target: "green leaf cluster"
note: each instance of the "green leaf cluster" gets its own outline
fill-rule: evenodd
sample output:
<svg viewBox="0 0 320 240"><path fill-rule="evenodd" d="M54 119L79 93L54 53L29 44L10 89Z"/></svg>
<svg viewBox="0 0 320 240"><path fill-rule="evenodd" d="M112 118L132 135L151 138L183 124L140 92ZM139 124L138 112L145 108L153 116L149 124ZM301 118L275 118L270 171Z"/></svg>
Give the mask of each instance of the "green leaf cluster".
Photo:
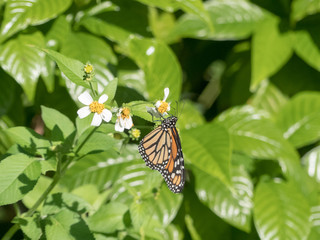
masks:
<svg viewBox="0 0 320 240"><path fill-rule="evenodd" d="M280 1L244 0L124 0L120 1L68 0L8 0L0 2L1 25L0 32L0 224L7 223L0 230L3 239L221 239L281 239L314 240L320 238L319 214L320 154L320 44L319 39L320 9L319 0L284 0ZM163 100L164 88L170 88L168 102L172 104L169 113L178 117L177 128L181 139L186 175L185 187L181 194L174 194L167 187L161 175L147 167L138 152L138 141L154 128L156 118L147 111L159 100ZM86 90L96 102L103 93L109 96L103 107L112 113L112 118L98 127L91 126L93 114L80 120L76 111L84 105L77 98ZM119 121L123 107L127 107L140 136L133 136L133 129L117 132L115 126ZM93 73L84 72L87 65L93 65Z"/></svg>

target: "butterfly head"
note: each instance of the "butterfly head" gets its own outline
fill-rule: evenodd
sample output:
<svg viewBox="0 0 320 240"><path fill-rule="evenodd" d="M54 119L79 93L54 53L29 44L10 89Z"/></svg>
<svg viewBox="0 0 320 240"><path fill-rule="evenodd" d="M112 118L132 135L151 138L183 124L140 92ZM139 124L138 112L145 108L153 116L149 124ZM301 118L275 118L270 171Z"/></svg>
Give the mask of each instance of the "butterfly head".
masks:
<svg viewBox="0 0 320 240"><path fill-rule="evenodd" d="M162 125L163 126L166 128L170 128L175 127L176 123L178 119L177 117L173 116L168 118L167 118L163 120Z"/></svg>

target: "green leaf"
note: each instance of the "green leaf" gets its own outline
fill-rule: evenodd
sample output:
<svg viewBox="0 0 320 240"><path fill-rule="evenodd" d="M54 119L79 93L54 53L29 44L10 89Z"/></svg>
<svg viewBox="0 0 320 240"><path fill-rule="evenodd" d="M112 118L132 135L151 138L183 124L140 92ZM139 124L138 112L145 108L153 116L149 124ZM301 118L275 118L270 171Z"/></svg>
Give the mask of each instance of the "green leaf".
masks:
<svg viewBox="0 0 320 240"><path fill-rule="evenodd" d="M186 12L189 13L193 14L197 16L205 22L209 33L213 33L214 31L214 27L210 19L209 13L208 12L205 8L202 0L183 0L185 1L180 0L176 0L176 1L181 9Z"/></svg>
<svg viewBox="0 0 320 240"><path fill-rule="evenodd" d="M251 212L253 205L252 199L253 195L253 185L249 176L242 166L232 167L232 186L228 187L219 180L211 176L203 171L193 167L193 172L195 176L195 189L199 199L207 205L214 213L232 225L246 232L250 232L251 222Z"/></svg>
<svg viewBox="0 0 320 240"><path fill-rule="evenodd" d="M28 208L31 208L36 202L39 198L49 186L51 184L52 180L51 178L41 175L34 189L24 196L22 200L23 204ZM63 191L65 190L58 185L57 184L51 192L51 194L55 194L54 193ZM41 210L43 203L41 203L37 210Z"/></svg>
<svg viewBox="0 0 320 240"><path fill-rule="evenodd" d="M52 50L48 49L41 49L50 56L57 64L62 73L64 74L66 78L77 85L80 85L86 88L90 88L88 83L86 83L83 79L84 72L83 70L84 64L77 60L64 56L64 55Z"/></svg>
<svg viewBox="0 0 320 240"><path fill-rule="evenodd" d="M279 18L273 17L268 20L266 20L260 25L258 31L253 35L252 44L252 71L251 90L256 89L260 82L265 79L276 73L281 67L283 67L292 55L292 33L288 31L284 32L280 32L280 23Z"/></svg>
<svg viewBox="0 0 320 240"><path fill-rule="evenodd" d="M117 89L118 84L118 80L117 78L109 82L108 83L106 87L105 86L103 93L107 94L108 98L107 103L112 101L114 99Z"/></svg>
<svg viewBox="0 0 320 240"><path fill-rule="evenodd" d="M106 70L105 66L109 63L116 65L117 63L117 58L113 52L112 48L104 41L100 38L94 36L90 34L82 33L69 33L68 38L64 42L61 51L64 55L77 59L82 62L87 62L87 61L91 62L94 66L96 70L100 68L105 71ZM102 72L97 72L95 77L99 79L99 74L102 74Z"/></svg>
<svg viewBox="0 0 320 240"><path fill-rule="evenodd" d="M311 231L308 237L308 240L316 240L320 238L320 223L319 225L320 217L320 205L316 205L311 207L311 215L310 219L312 220L312 226Z"/></svg>
<svg viewBox="0 0 320 240"><path fill-rule="evenodd" d="M57 167L57 161L56 157L52 152L52 155L48 158L44 160L40 161L41 166L41 170L42 174L44 174L45 175L47 171L56 171Z"/></svg>
<svg viewBox="0 0 320 240"><path fill-rule="evenodd" d="M293 0L292 3L292 10L291 17L296 21L298 21L305 17L305 16L314 14L320 11L320 4L318 0L307 0L309 1L301 0Z"/></svg>
<svg viewBox="0 0 320 240"><path fill-rule="evenodd" d="M206 9L209 13L211 20L214 26L214 33L212 34L212 38L221 40L232 39L241 39L249 37L256 28L261 21L265 19L265 14L262 9L246 0L216 0L212 1L208 1L204 4Z"/></svg>
<svg viewBox="0 0 320 240"><path fill-rule="evenodd" d="M226 127L231 135L233 150L241 152L249 156L260 159L267 159L279 161L282 168L285 173L289 173L293 175L297 167L298 167L299 159L298 155L293 147L282 137L282 133L266 116L264 111L259 111L249 106L245 106L241 107L235 107L228 110L218 116L215 121Z"/></svg>
<svg viewBox="0 0 320 240"><path fill-rule="evenodd" d="M130 37L132 35L136 35L146 37L152 37L150 32L148 29L148 8L145 6L135 1L127 0L123 0L112 3L102 3L96 6L87 13L81 20L79 24L84 26L88 31L100 36L104 36L112 41L122 44L126 42ZM93 16L96 15L97 17Z"/></svg>
<svg viewBox="0 0 320 240"><path fill-rule="evenodd" d="M58 135L57 139L62 140L66 139L69 135L73 133L75 129L74 125L70 120L70 119L58 111L52 108L44 107L46 106L41 106L42 118L45 124L48 129L54 132Z"/></svg>
<svg viewBox="0 0 320 240"><path fill-rule="evenodd" d="M145 73L147 92L148 97L153 100L158 100L163 98L163 94L164 88L168 87L171 90L167 101L172 102L178 100L180 95L181 90L182 78L182 73L181 68L175 56L168 46L161 42L156 40L144 39L133 37L127 41L126 48L127 53Z"/></svg>
<svg viewBox="0 0 320 240"><path fill-rule="evenodd" d="M181 219L182 221L184 220L187 229L190 234L192 239L199 240L212 240L212 236L215 236L216 239L232 239L230 232L230 225L228 224L216 215L206 206L201 203L198 198L194 191L188 193L190 194L185 194L184 206L185 206L184 210L185 212Z"/></svg>
<svg viewBox="0 0 320 240"><path fill-rule="evenodd" d="M68 21L66 16L62 15L63 16L60 16L53 22L52 26L46 35L46 45L49 49L56 50L60 48L65 40L69 38L65 38L67 37L71 30L71 23ZM41 76L45 84L47 89L50 93L54 91L55 77L56 64L54 60L47 55L45 57L45 64L42 68Z"/></svg>
<svg viewBox="0 0 320 240"><path fill-rule="evenodd" d="M296 31L294 34L294 46L295 51L299 57L300 57L311 66L315 68L316 70L320 71L320 52L319 47L315 41L314 40L312 36L309 31L304 30L300 30L302 31ZM316 27L317 35L319 35L319 29L320 28Z"/></svg>
<svg viewBox="0 0 320 240"><path fill-rule="evenodd" d="M39 161L26 155L22 154L16 154L6 158L0 162L0 205L4 205L14 203L22 199L24 195L25 195L33 189L36 184L41 173L41 167Z"/></svg>
<svg viewBox="0 0 320 240"><path fill-rule="evenodd" d="M150 227L149 224L152 220L157 222L163 227L167 227L172 221L176 216L182 202L182 195L178 194L174 194L169 190L167 186L163 185L158 193L156 198L150 197L146 199L142 199L139 201L135 201L131 203L130 208L130 214L134 228L138 230L144 229L147 233ZM146 184L148 183L147 178L145 180ZM154 214L150 215L150 213L151 212Z"/></svg>
<svg viewBox="0 0 320 240"><path fill-rule="evenodd" d="M42 215L46 215L55 214L59 212L64 209L66 209L73 212L81 214L87 213L92 208L90 204L81 198L75 195L68 193L56 193L48 196L45 201L42 208L41 213Z"/></svg>
<svg viewBox="0 0 320 240"><path fill-rule="evenodd" d="M151 122L152 121L152 117L150 113L147 112L147 107L153 107L155 106L151 103L143 101L133 101L126 105L129 107L130 107L131 111L134 116L137 116L142 118L146 120Z"/></svg>
<svg viewBox="0 0 320 240"><path fill-rule="evenodd" d="M103 233L111 233L117 230L123 230L125 227L123 220L124 215L128 209L128 207L122 203L114 201L102 206L98 211L88 218L88 223L91 231Z"/></svg>
<svg viewBox="0 0 320 240"><path fill-rule="evenodd" d="M67 210L63 210L58 213L54 215L52 215L46 219L45 229L46 235L46 239L51 240L61 239L70 240L81 239L94 240L94 238L88 227L83 219L81 219L79 215L73 212Z"/></svg>
<svg viewBox="0 0 320 240"><path fill-rule="evenodd" d="M40 216L37 214L35 214L31 217L20 217L16 218L18 223L19 224L21 229L26 236L31 239L36 240L40 239L41 235L42 237L42 232L40 224Z"/></svg>
<svg viewBox="0 0 320 240"><path fill-rule="evenodd" d="M308 152L302 157L302 163L308 174L310 176L315 179L319 184L320 180L320 146L319 146L312 149Z"/></svg>
<svg viewBox="0 0 320 240"><path fill-rule="evenodd" d="M172 193L165 184L162 184L159 192L157 197L153 198L151 202L153 210L154 211L153 218L166 227L174 220L181 206L183 198L183 194L172 194ZM148 184L148 179L146 179L144 184Z"/></svg>
<svg viewBox="0 0 320 240"><path fill-rule="evenodd" d="M138 1L149 6L161 8L162 9L169 12L173 12L173 11L177 10L178 5L176 0L164 0L160 1L156 0L136 0Z"/></svg>
<svg viewBox="0 0 320 240"><path fill-rule="evenodd" d="M260 182L255 192L254 205L254 221L260 237L262 239L272 239L287 240L285 239L297 240L306 239L311 229L311 222L309 221L310 215L310 208L305 198L290 184L282 182Z"/></svg>
<svg viewBox="0 0 320 240"><path fill-rule="evenodd" d="M132 150L126 150L125 154L119 155L119 153L109 149L108 151L90 155L84 157L73 165L68 170L65 175L61 180L61 184L65 186L69 189L73 189L79 186L86 184L93 184L97 186L99 190L105 189L109 187L114 184L121 174L122 169L126 166L130 166L133 159L139 158L136 145L132 146Z"/></svg>
<svg viewBox="0 0 320 240"><path fill-rule="evenodd" d="M17 144L24 149L27 153L31 154L35 154L39 153L43 155L46 154L47 150L46 148L50 147L51 145L49 141L45 139L40 135L35 132L31 129L24 127L14 127L6 130L6 132L9 137L12 141L13 142Z"/></svg>
<svg viewBox="0 0 320 240"><path fill-rule="evenodd" d="M320 94L317 92L301 92L292 98L291 100L279 113L277 117L277 124L283 132L283 136L296 147L301 147L312 143L320 139L320 128L319 124L320 118L320 114L318 110L320 107Z"/></svg>
<svg viewBox="0 0 320 240"><path fill-rule="evenodd" d="M90 204L96 209L95 207L95 203L100 200L102 193L100 196L99 191L99 190L97 186L93 184L86 184L73 189L71 193L83 199Z"/></svg>
<svg viewBox="0 0 320 240"><path fill-rule="evenodd" d="M94 79L98 84L98 89L103 89L114 77L110 70L106 67L109 63L116 65L117 63L117 59L110 46L106 42L99 38L89 34L85 33L70 33L67 38L63 43L61 53L66 56L76 59L84 63L90 63L93 65L95 74Z"/></svg>
<svg viewBox="0 0 320 240"><path fill-rule="evenodd" d="M228 133L226 129L217 124L208 124L186 130L181 131L181 140L185 157L187 161L191 162L195 166L209 175L217 178L221 180L224 184L229 185L231 182L230 172L231 150L231 141ZM209 133L215 133L213 134L207 134Z"/></svg>
<svg viewBox="0 0 320 240"><path fill-rule="evenodd" d="M4 17L1 28L2 41L17 32L25 28L30 25L36 25L41 24L55 17L60 13L64 11L69 7L72 2L71 0L36 0L32 1L24 0L8 0L6 6L4 14Z"/></svg>
<svg viewBox="0 0 320 240"><path fill-rule="evenodd" d="M111 201L117 201L131 205L134 200L138 197L141 198L141 204L148 209L151 208L153 213L151 218L149 213L147 216L139 213L137 213L137 219L141 219L133 225L139 228L139 223L143 224L147 218L153 219L161 224L161 225L166 226L174 219L180 207L182 199L181 195L172 194L172 193L164 183L160 189L160 186L163 181L161 174L146 167L144 162L137 152L137 145L131 145L124 148L121 155L115 157L111 156L106 160L101 156L96 159L100 162L93 164L86 164L87 167L85 168L87 173L84 177L92 183L96 182L97 185L103 187L105 189L110 188L113 192L109 194L112 198ZM78 175L77 184L81 184L80 181L79 176L83 177L82 172ZM155 191L158 191L156 198L153 197ZM83 162L89 160L85 159L82 159Z"/></svg>
<svg viewBox="0 0 320 240"><path fill-rule="evenodd" d="M55 19L52 25L52 26L46 35L46 39L49 45L50 42L50 46L59 47L57 48L61 47L66 40L66 36L68 36L71 30L71 23L68 21L67 16L63 15L61 15Z"/></svg>
<svg viewBox="0 0 320 240"><path fill-rule="evenodd" d="M92 130L93 129L89 129L81 135L76 146L75 145L75 150L80 156L83 155L96 152L106 151L113 148L115 145L117 140L116 140L112 137L101 132L97 132L93 133L87 141L86 141L87 136L89 135ZM83 145L84 140L85 142Z"/></svg>
<svg viewBox="0 0 320 240"><path fill-rule="evenodd" d="M282 94L278 88L267 80L263 80L265 81L262 81L258 89L253 96L250 101L249 100L250 104L251 105L257 109L266 110L274 119L283 107L288 101L288 98Z"/></svg>
<svg viewBox="0 0 320 240"><path fill-rule="evenodd" d="M36 88L39 75L40 77L41 68L44 63L44 58L45 56L42 52L35 48L30 46L33 45L40 47L44 47L44 38L41 32L34 32L36 33L25 35L27 34L21 34L16 38L10 40L0 47L0 61L2 68L16 80L21 86L24 90L26 94L31 102L33 100Z"/></svg>
<svg viewBox="0 0 320 240"><path fill-rule="evenodd" d="M177 107L177 114L173 114L179 117L179 119L177 123L177 128L180 130L184 129L188 129L202 125L205 123L205 119L201 112L200 107L199 105L190 101L182 101Z"/></svg>
<svg viewBox="0 0 320 240"><path fill-rule="evenodd" d="M113 41L121 42L125 42L128 37L129 37L130 33L125 30L118 27L118 26L114 25L95 17L85 17L80 23L87 29L94 34L106 37Z"/></svg>
<svg viewBox="0 0 320 240"><path fill-rule="evenodd" d="M232 40L243 39L249 37L257 27L260 22L263 21L266 15L264 11L256 5L244 0L229 0L227 1L221 0L215 1L207 1L203 4L208 14L209 20L214 28L214 32L210 31L209 25L204 18L202 18L197 14L185 14L179 18L175 26L171 32L171 38L182 37L190 37L202 39L227 40Z"/></svg>
<svg viewBox="0 0 320 240"><path fill-rule="evenodd" d="M6 114L10 111L10 108L15 108L14 105L15 100L16 96L16 92L15 90L17 85L12 78L8 75L1 72L1 76L0 87L1 91L0 96L0 117L1 117Z"/></svg>
<svg viewBox="0 0 320 240"><path fill-rule="evenodd" d="M45 55L45 60L44 64L41 69L41 78L43 79L43 83L44 82L48 92L50 93L54 92L55 77L55 73L56 65L54 61L47 55Z"/></svg>
<svg viewBox="0 0 320 240"><path fill-rule="evenodd" d="M208 25L201 19L196 15L192 14L183 14L177 21L175 25L172 29L168 36L169 39L176 39L184 37L187 38L194 38L205 39L209 38L210 34L210 30L208 29Z"/></svg>
<svg viewBox="0 0 320 240"><path fill-rule="evenodd" d="M178 39L174 37L173 38L169 35L173 32L172 31L175 26L175 17L174 13L168 12L160 12L155 8L150 8L149 11L149 22L151 30L155 38L160 40L168 44L176 43Z"/></svg>
<svg viewBox="0 0 320 240"><path fill-rule="evenodd" d="M145 94L146 90L146 85L144 72L136 66L136 65L131 59L127 58L119 62L119 65L117 66L118 70L118 75L119 85L128 87L129 88L133 88L142 96ZM134 99L137 100L139 99Z"/></svg>

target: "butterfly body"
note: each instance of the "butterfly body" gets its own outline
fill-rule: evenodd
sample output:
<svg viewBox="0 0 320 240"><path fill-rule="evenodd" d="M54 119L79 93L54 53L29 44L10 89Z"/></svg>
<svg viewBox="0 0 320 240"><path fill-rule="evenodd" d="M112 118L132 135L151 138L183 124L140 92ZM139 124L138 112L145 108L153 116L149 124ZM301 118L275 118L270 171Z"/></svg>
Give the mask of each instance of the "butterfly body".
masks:
<svg viewBox="0 0 320 240"><path fill-rule="evenodd" d="M180 139L176 127L177 117L172 117L164 119L160 125L142 139L139 145L139 151L147 166L154 170L158 170L162 175L167 185L172 192L176 193L180 193L184 186L185 179L184 162Z"/></svg>

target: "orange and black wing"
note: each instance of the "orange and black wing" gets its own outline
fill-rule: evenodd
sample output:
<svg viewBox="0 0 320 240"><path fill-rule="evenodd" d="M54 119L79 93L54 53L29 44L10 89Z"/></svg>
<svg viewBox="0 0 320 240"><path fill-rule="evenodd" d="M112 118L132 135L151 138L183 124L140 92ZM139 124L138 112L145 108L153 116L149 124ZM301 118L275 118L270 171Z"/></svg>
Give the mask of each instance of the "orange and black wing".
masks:
<svg viewBox="0 0 320 240"><path fill-rule="evenodd" d="M147 166L153 169L160 171L166 166L170 156L171 144L171 137L168 131L164 130L161 126L159 126L151 132L142 139L139 145L138 149Z"/></svg>
<svg viewBox="0 0 320 240"><path fill-rule="evenodd" d="M181 145L181 144L179 136L175 127L173 127L168 129L171 139L171 151L169 160L166 165L164 169L160 170L161 173L164 178L167 185L171 191L175 193L179 193L183 191L185 180L184 160Z"/></svg>

